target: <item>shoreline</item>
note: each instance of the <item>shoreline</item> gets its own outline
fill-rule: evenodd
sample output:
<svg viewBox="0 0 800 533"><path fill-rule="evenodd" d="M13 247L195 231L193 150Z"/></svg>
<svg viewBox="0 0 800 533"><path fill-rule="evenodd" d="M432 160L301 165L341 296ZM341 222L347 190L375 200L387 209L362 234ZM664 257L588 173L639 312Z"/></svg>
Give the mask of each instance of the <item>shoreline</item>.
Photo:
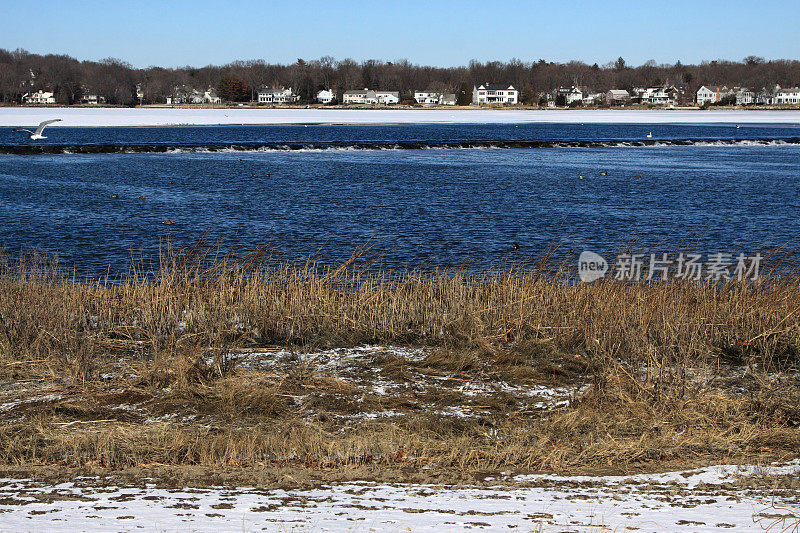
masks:
<svg viewBox="0 0 800 533"><path fill-rule="evenodd" d="M800 126L800 110L710 110L688 109L662 110L629 109L557 110L523 109L428 109L406 108L401 109L243 108L177 108L155 107L136 108L88 107L0 107L0 128L37 124L43 120L57 117L63 120L50 128L67 127L246 126L267 125L299 126L320 125L361 125L460 124L669 124L780 124Z"/></svg>

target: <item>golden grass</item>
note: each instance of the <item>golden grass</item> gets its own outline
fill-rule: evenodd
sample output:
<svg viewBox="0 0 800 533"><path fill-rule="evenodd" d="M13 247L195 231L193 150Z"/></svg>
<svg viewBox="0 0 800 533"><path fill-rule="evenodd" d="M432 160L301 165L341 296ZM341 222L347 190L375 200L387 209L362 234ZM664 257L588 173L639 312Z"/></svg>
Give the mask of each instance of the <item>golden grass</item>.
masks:
<svg viewBox="0 0 800 533"><path fill-rule="evenodd" d="M800 448L800 396L796 378L800 337L800 276L772 276L755 283L712 284L680 281L630 284L608 281L573 285L564 270L544 275L542 267L491 272L389 273L359 270L354 261L326 269L314 264L272 264L266 251L214 260L208 250L194 250L166 256L157 275L134 269L124 280L79 281L65 277L54 262L36 255L0 264L0 380L44 383L70 390L72 401L0 423L0 462L7 464L53 463L125 466L150 463L220 465L306 465L311 467L390 464L466 469L512 468L561 470L590 465L618 465L709 457L720 460L761 455L790 456ZM298 365L290 374L272 376L236 368L233 353L248 347L289 346L298 351L365 344L435 347L423 362L379 361L382 373L408 380L409 364L417 372L447 372L469 380L486 373L509 382L580 382L589 386L583 397L563 409L533 414L498 396L486 400L489 418L448 422L422 411L390 421L378 420L345 426L326 416L336 402L352 406L376 403L351 383ZM213 418L214 424L130 421L92 401L113 388L147 396L152 413L189 412ZM304 412L319 412L318 420L309 418L292 402L302 396ZM111 364L122 377L101 379ZM444 392L430 401L454 401ZM384 400L403 406L409 398ZM67 425L84 419L103 423Z"/></svg>

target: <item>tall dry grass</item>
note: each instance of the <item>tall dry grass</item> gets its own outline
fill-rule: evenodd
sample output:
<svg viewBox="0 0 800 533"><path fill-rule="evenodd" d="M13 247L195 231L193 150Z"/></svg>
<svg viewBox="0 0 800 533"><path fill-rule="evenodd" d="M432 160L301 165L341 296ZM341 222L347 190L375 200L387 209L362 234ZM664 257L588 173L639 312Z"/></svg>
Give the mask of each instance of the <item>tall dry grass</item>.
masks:
<svg viewBox="0 0 800 533"><path fill-rule="evenodd" d="M571 284L567 268L544 274L541 267L476 273L462 271L389 273L357 268L357 256L342 265L321 267L314 262L273 264L265 248L239 258L215 256L212 247L167 252L156 274L133 268L122 280L79 280L66 276L53 259L34 254L13 261L3 256L0 268L0 371L65 376L78 380L91 379L104 358L133 354L178 376L196 372L206 363L209 375L223 376L230 367L230 351L247 346L348 346L370 343L443 346L463 350L509 346L541 345L585 359L591 368L612 368L635 379L643 394L655 395L686 381L686 369L732 361L770 373L797 367L800 324L800 276L771 276L754 283L734 282L719 284L677 281L626 284L605 279L591 284Z"/></svg>
<svg viewBox="0 0 800 533"><path fill-rule="evenodd" d="M442 348L425 363L461 371L480 361L504 371L579 372L590 391L571 408L531 420L511 417L498 423L491 434L478 424L457 428L429 420L364 426L363 431L330 434L290 416L273 424L268 417L244 429L236 425L216 431L200 427L125 427L67 434L50 432L46 418L1 427L0 462L55 460L59 457L101 457L114 464L149 462L224 464L293 461L349 465L413 454L421 464L484 467L562 468L572 465L673 458L686 453L714 453L722 457L763 449L790 450L800 444L798 388L773 379L776 373L797 372L800 346L800 275L770 275L756 283L712 283L677 281L627 284L608 280L587 284L571 283L568 268L546 268L546 263L480 273L462 271L393 273L360 268L358 255L338 266L273 261L266 248L236 258L200 245L194 249L165 252L157 274L134 266L122 280L78 280L66 275L52 259L34 254L0 261L0 379L56 380L85 386L99 380L107 363L123 358L145 381L185 393L180 401L200 403L228 417L258 412L274 418L283 414L281 384L261 389L235 373L235 350L247 347L291 346L303 349L374 344L433 346ZM755 384L746 395L730 396L718 383L733 369ZM297 383L309 378L298 371Z"/></svg>

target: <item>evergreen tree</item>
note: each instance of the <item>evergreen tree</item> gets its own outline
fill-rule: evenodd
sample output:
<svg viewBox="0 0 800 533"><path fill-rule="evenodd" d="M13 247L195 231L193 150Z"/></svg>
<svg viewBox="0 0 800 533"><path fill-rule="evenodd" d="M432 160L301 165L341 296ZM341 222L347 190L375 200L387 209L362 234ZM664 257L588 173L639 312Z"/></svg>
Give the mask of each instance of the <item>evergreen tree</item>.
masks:
<svg viewBox="0 0 800 533"><path fill-rule="evenodd" d="M469 106L472 102L472 90L470 86L464 81L460 86L457 96L456 104L460 106Z"/></svg>
<svg viewBox="0 0 800 533"><path fill-rule="evenodd" d="M530 84L526 84L520 92L520 99L521 103L528 105L533 105L536 103L535 94Z"/></svg>
<svg viewBox="0 0 800 533"><path fill-rule="evenodd" d="M245 102L250 100L250 91L245 82L241 79L232 75L224 75L221 79L217 87L217 91L220 98L225 101L236 102Z"/></svg>

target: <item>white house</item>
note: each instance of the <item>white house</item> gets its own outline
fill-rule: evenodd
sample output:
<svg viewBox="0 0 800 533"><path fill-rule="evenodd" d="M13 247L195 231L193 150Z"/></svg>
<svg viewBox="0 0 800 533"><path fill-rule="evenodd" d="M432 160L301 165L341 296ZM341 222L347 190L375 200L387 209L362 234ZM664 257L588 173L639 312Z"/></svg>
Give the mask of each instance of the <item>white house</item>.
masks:
<svg viewBox="0 0 800 533"><path fill-rule="evenodd" d="M377 103L387 105L392 105L400 103L400 93L397 91L375 91Z"/></svg>
<svg viewBox="0 0 800 533"><path fill-rule="evenodd" d="M589 105L598 104L605 99L605 95L602 93L591 93L586 95L585 95L583 99L583 103Z"/></svg>
<svg viewBox="0 0 800 533"><path fill-rule="evenodd" d="M166 98L166 104L171 105L198 104L218 104L222 101L213 88L210 88L203 92L184 86L175 87L172 95Z"/></svg>
<svg viewBox="0 0 800 533"><path fill-rule="evenodd" d="M630 100L630 95L627 90L612 89L607 92L605 96L606 102L611 105L623 104Z"/></svg>
<svg viewBox="0 0 800 533"><path fill-rule="evenodd" d="M299 96L294 94L292 90L284 88L276 89L261 88L258 92L258 103L279 104L290 103L294 103L299 100Z"/></svg>
<svg viewBox="0 0 800 533"><path fill-rule="evenodd" d="M456 101L456 95L453 93L446 93L431 91L415 91L414 98L417 103L425 105L455 105Z"/></svg>
<svg viewBox="0 0 800 533"><path fill-rule="evenodd" d="M202 97L203 101L202 103L219 104L223 101L221 99L213 88L210 88L204 92Z"/></svg>
<svg viewBox="0 0 800 533"><path fill-rule="evenodd" d="M351 90L343 92L343 104L359 104L376 103L376 97L375 92L365 88L362 90Z"/></svg>
<svg viewBox="0 0 800 533"><path fill-rule="evenodd" d="M396 91L373 91L366 88L362 90L356 90L346 91L343 95L343 104L376 104L391 105L399 103L400 99L400 94Z"/></svg>
<svg viewBox="0 0 800 533"><path fill-rule="evenodd" d="M27 104L55 104L56 102L53 92L47 92L40 90L34 93L25 93L22 98L23 102Z"/></svg>
<svg viewBox="0 0 800 533"><path fill-rule="evenodd" d="M318 103L327 104L333 102L336 98L334 91L329 89L320 90L317 94L315 98Z"/></svg>
<svg viewBox="0 0 800 533"><path fill-rule="evenodd" d="M554 96L554 100L558 101L559 97L563 97L566 106L568 106L576 102L582 102L584 98L583 91L578 87L573 86L569 88L559 87L555 92Z"/></svg>
<svg viewBox="0 0 800 533"><path fill-rule="evenodd" d="M432 105L438 105L441 97L441 93L437 92L425 91L414 91L414 97L415 101L419 104Z"/></svg>
<svg viewBox="0 0 800 533"><path fill-rule="evenodd" d="M83 93L80 100L81 104L97 105L106 102L105 98L96 94L90 93Z"/></svg>
<svg viewBox="0 0 800 533"><path fill-rule="evenodd" d="M703 86L696 92L696 103L701 106L707 102L712 103L720 102L724 98L732 94L732 91L726 87L712 86Z"/></svg>
<svg viewBox="0 0 800 533"><path fill-rule="evenodd" d="M783 105L800 104L800 87L781 89L776 92L774 99L774 103L778 105Z"/></svg>
<svg viewBox="0 0 800 533"><path fill-rule="evenodd" d="M666 87L649 87L639 93L640 102L643 104L652 105L667 105L674 102L671 97Z"/></svg>
<svg viewBox="0 0 800 533"><path fill-rule="evenodd" d="M758 105L772 105L774 102L774 94L765 88L756 95L756 100L755 100Z"/></svg>
<svg viewBox="0 0 800 533"><path fill-rule="evenodd" d="M473 96L472 101L473 105L498 104L518 104L519 93L512 85L496 84L482 84L473 87Z"/></svg>
<svg viewBox="0 0 800 533"><path fill-rule="evenodd" d="M740 87L734 89L736 97L736 105L740 106L753 104L756 100L756 96L754 92L747 88Z"/></svg>

